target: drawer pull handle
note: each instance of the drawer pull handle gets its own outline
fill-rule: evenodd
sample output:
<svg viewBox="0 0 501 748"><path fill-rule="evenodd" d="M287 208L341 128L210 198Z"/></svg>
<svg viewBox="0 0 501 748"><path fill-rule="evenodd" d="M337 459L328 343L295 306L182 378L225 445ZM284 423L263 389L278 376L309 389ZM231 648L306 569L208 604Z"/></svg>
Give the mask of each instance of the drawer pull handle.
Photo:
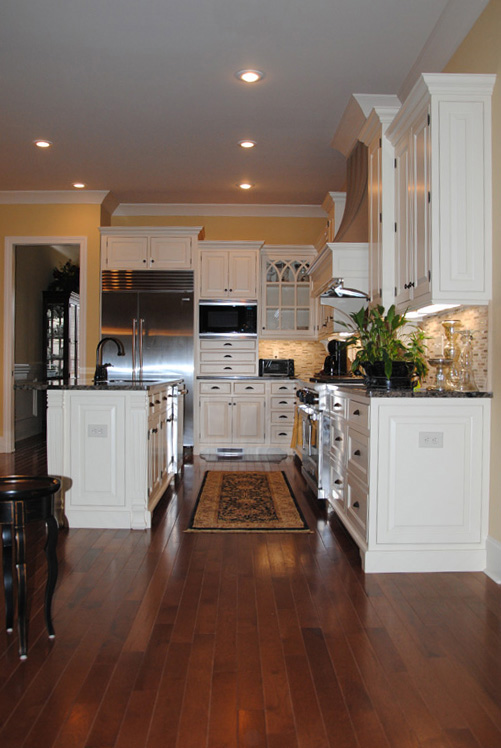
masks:
<svg viewBox="0 0 501 748"><path fill-rule="evenodd" d="M286 415L280 415L279 418L282 419L286 419L289 417Z"/></svg>
<svg viewBox="0 0 501 748"><path fill-rule="evenodd" d="M245 389L248 390L254 390L254 387L252 386L246 386Z"/></svg>
<svg viewBox="0 0 501 748"><path fill-rule="evenodd" d="M282 405L287 405L287 401L281 400L283 401L279 401L279 404Z"/></svg>
<svg viewBox="0 0 501 748"><path fill-rule="evenodd" d="M343 406L339 403L335 403L333 407L336 408L340 408Z"/></svg>
<svg viewBox="0 0 501 748"><path fill-rule="evenodd" d="M287 436L287 432L279 432L279 434L277 435L282 436Z"/></svg>
<svg viewBox="0 0 501 748"><path fill-rule="evenodd" d="M155 404L161 404L161 401L159 400L155 400Z"/></svg>
<svg viewBox="0 0 501 748"><path fill-rule="evenodd" d="M231 372L232 368L231 366L228 366L224 367L224 370L230 370Z"/></svg>
<svg viewBox="0 0 501 748"><path fill-rule="evenodd" d="M356 409L353 413L354 416L359 416L360 414L360 413L359 409Z"/></svg>
<svg viewBox="0 0 501 748"><path fill-rule="evenodd" d="M337 436L336 438L335 436L335 441L339 442L342 441L342 437L341 436Z"/></svg>
<svg viewBox="0 0 501 748"><path fill-rule="evenodd" d="M337 479L333 482L337 485L341 485L342 484L342 480L341 479Z"/></svg>
<svg viewBox="0 0 501 748"><path fill-rule="evenodd" d="M215 385L210 387L212 388L210 389L215 390L219 390L220 388L219 386Z"/></svg>
<svg viewBox="0 0 501 748"><path fill-rule="evenodd" d="M361 451L358 449L356 450L355 450L354 454L355 456L359 456L361 455Z"/></svg>
<svg viewBox="0 0 501 748"><path fill-rule="evenodd" d="M227 358L232 358L232 355L230 354L224 354L224 356L222 357Z"/></svg>
<svg viewBox="0 0 501 748"><path fill-rule="evenodd" d="M152 433L156 433L158 432L158 428L153 428L152 431Z"/></svg>
<svg viewBox="0 0 501 748"><path fill-rule="evenodd" d="M281 386L280 385L279 390L287 390L287 387L285 386Z"/></svg>
<svg viewBox="0 0 501 748"><path fill-rule="evenodd" d="M154 403L152 402L150 402L149 405L150 408L153 408L154 407Z"/></svg>
<svg viewBox="0 0 501 748"><path fill-rule="evenodd" d="M359 502L357 501L356 500L353 504L353 507L358 509L360 506Z"/></svg>
<svg viewBox="0 0 501 748"><path fill-rule="evenodd" d="M231 347L234 345L230 342L225 342L223 345L223 347L229 346Z"/></svg>

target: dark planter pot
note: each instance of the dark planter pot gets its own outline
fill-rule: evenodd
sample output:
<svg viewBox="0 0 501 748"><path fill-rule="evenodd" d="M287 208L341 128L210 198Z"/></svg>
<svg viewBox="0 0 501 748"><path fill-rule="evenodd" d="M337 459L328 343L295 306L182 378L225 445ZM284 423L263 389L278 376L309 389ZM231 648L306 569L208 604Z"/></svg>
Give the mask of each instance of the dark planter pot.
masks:
<svg viewBox="0 0 501 748"><path fill-rule="evenodd" d="M383 360L372 363L366 362L362 364L365 374L364 380L367 387L371 389L383 389L387 390L400 389L412 389L414 384L414 363L403 361L394 361L392 365L392 374L388 380L385 373Z"/></svg>

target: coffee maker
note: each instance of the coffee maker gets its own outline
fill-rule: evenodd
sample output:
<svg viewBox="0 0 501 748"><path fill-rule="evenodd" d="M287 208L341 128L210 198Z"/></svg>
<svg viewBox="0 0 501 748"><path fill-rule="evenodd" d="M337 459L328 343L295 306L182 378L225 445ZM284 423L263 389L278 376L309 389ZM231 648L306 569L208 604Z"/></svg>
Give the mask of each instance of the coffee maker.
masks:
<svg viewBox="0 0 501 748"><path fill-rule="evenodd" d="M333 339L329 341L327 346L329 354L325 359L322 375L331 377L347 375L348 369L347 346L343 341Z"/></svg>

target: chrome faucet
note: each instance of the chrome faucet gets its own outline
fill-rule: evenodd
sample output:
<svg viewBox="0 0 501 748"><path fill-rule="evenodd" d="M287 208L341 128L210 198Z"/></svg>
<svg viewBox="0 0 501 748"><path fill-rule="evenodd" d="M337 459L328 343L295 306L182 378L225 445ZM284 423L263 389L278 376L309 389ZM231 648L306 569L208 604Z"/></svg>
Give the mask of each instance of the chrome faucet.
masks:
<svg viewBox="0 0 501 748"><path fill-rule="evenodd" d="M106 382L108 377L107 368L113 365L109 363L103 363L103 350L104 344L110 341L114 342L116 344L118 351L118 356L125 356L125 352L123 344L118 338L112 337L104 337L99 342L96 348L96 367L94 377L94 381L96 384Z"/></svg>

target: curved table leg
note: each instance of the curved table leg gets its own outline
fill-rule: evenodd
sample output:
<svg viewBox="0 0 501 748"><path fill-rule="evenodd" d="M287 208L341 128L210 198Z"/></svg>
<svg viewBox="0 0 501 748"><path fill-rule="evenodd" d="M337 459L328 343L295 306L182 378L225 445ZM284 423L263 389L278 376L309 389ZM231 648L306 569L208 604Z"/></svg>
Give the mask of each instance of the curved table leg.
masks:
<svg viewBox="0 0 501 748"><path fill-rule="evenodd" d="M50 516L46 519L47 533L47 538L45 546L45 551L48 568L48 574L45 595L45 619L46 625L50 638L54 638L55 634L52 622L51 609L52 599L57 580L58 572L58 563L56 550L58 535L58 523L54 516Z"/></svg>
<svg viewBox="0 0 501 748"><path fill-rule="evenodd" d="M13 631L14 602L13 593L12 549L12 525L4 525L2 528L2 552L3 578L5 594L6 620L6 627L8 634Z"/></svg>
<svg viewBox="0 0 501 748"><path fill-rule="evenodd" d="M14 529L16 552L16 564L18 607L19 654L21 659L26 659L27 655L27 634L26 611L26 571L25 548L25 531L24 522L17 522Z"/></svg>

